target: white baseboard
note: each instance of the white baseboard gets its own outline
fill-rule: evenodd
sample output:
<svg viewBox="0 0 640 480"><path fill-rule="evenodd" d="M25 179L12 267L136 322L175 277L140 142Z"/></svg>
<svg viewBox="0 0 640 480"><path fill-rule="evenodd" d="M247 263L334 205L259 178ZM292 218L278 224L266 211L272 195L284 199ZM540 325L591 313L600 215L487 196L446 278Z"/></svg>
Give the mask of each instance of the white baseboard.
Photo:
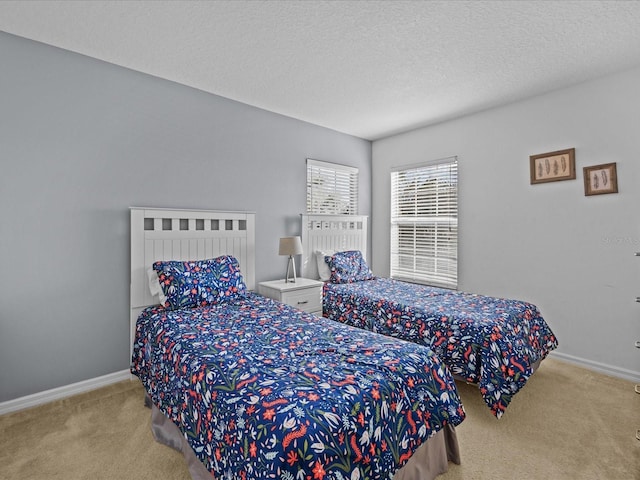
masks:
<svg viewBox="0 0 640 480"><path fill-rule="evenodd" d="M52 389L0 403L0 415L9 413L44 404L53 401L89 391L132 378L132 376L129 370L125 370L68 385Z"/></svg>
<svg viewBox="0 0 640 480"><path fill-rule="evenodd" d="M591 370L611 376L635 382L640 382L640 372L621 368L605 364L566 354L553 351L549 355L554 358L568 362L582 367Z"/></svg>

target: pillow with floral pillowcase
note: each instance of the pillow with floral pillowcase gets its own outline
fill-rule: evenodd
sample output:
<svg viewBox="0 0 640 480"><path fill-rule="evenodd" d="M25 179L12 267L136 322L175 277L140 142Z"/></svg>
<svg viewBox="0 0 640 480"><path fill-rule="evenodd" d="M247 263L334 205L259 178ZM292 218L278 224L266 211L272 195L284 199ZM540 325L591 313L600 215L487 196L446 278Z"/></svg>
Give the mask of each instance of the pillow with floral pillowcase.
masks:
<svg viewBox="0 0 640 480"><path fill-rule="evenodd" d="M244 295L247 290L240 268L238 260L234 257L230 255L224 255L211 260L215 266L215 271L218 288L217 301L223 301L230 298Z"/></svg>
<svg viewBox="0 0 640 480"><path fill-rule="evenodd" d="M349 283L358 281L369 280L375 278L359 250L350 250L336 253L330 257L326 257L325 259L330 268L331 274L330 281L333 283Z"/></svg>
<svg viewBox="0 0 640 480"><path fill-rule="evenodd" d="M216 303L241 295L247 290L240 270L238 261L232 256L225 255L212 259L192 261L158 261L153 264L153 268L157 273L159 283L166 298L163 305L168 309L187 308Z"/></svg>
<svg viewBox="0 0 640 480"><path fill-rule="evenodd" d="M203 261L157 261L151 266L157 275L160 287L164 296L164 303L162 300L162 294L160 302L165 308L172 309L194 307L199 304L200 284L204 279L206 269L210 267ZM208 283L212 283L211 279Z"/></svg>

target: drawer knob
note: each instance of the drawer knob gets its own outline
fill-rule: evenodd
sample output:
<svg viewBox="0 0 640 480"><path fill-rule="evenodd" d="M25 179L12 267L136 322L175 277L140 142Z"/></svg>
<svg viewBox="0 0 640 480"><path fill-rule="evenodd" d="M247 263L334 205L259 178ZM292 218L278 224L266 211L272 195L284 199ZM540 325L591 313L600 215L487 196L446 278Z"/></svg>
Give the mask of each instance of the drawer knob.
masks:
<svg viewBox="0 0 640 480"><path fill-rule="evenodd" d="M304 300L306 301L298 301L297 304L299 305L303 305L308 303L308 300ZM638 301L640 301L639 299Z"/></svg>

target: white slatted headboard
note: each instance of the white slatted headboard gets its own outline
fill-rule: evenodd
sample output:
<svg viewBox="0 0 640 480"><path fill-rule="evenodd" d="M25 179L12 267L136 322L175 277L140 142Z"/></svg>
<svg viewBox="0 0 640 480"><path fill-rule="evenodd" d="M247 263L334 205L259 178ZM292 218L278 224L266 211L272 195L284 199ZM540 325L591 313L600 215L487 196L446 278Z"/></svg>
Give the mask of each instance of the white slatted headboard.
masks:
<svg viewBox="0 0 640 480"><path fill-rule="evenodd" d="M186 210L131 207L130 211L131 219L131 267L130 300L130 354L133 345L136 320L142 309L155 303L149 289L147 270L157 260L198 260L212 258L222 255L232 255L238 259L245 282L249 290L255 290L255 214L246 212L232 212L205 210Z"/></svg>
<svg viewBox="0 0 640 480"><path fill-rule="evenodd" d="M366 261L367 257L367 225L368 217L361 215L334 215L302 214L302 241L303 247L302 270L302 276L306 278L317 279L319 276L315 259L315 251L319 250L323 251L330 250L338 251L353 250L360 250Z"/></svg>

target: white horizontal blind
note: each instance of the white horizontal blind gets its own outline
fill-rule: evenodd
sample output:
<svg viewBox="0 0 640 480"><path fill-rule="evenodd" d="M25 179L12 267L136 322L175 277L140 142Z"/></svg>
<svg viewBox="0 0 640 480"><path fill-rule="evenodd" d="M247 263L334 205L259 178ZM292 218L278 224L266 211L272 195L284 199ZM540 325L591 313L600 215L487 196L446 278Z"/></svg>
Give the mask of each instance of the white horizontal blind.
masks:
<svg viewBox="0 0 640 480"><path fill-rule="evenodd" d="M391 276L395 278L449 288L457 288L457 236L458 228L457 187L458 181L457 156L426 164L399 169L391 172Z"/></svg>
<svg viewBox="0 0 640 480"><path fill-rule="evenodd" d="M351 214L356 215L358 211L358 172L357 168L309 159L307 159L307 213L314 214Z"/></svg>

